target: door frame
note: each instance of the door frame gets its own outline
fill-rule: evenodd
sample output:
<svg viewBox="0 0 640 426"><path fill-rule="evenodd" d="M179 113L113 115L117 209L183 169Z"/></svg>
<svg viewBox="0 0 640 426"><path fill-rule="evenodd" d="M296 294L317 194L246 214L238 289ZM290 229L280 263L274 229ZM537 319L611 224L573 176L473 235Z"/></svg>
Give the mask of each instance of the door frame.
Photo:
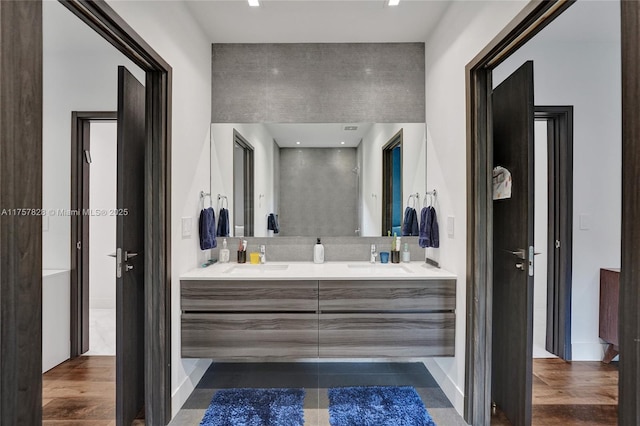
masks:
<svg viewBox="0 0 640 426"><path fill-rule="evenodd" d="M544 2L535 0L529 3L466 67L467 143L467 322L465 367L465 420L471 424L490 424L492 274L490 254L492 250L491 197L491 122L487 113L490 109L491 70L570 6L574 1L555 0ZM640 107L640 56L637 47L640 42L640 2L621 1L622 117L622 223L620 305L619 315L620 331L620 347L618 425L640 424L640 367L635 361L640 355L637 337L640 333L640 316L637 305L640 295L640 265L636 254L640 248L640 223L634 219L640 216L640 197L636 185L640 170L640 117L636 114Z"/></svg>
<svg viewBox="0 0 640 426"><path fill-rule="evenodd" d="M171 100L172 68L103 0L68 0L61 3L146 72L147 112L147 143L145 159L145 183L149 195L145 201L146 228L145 233L145 400L147 424L167 424L171 417L171 250L171 197ZM0 217L0 380L0 424L40 424L42 417L42 333L41 325L42 303L42 221L40 216L13 216ZM42 0L23 2L0 2L0 136L0 201L4 209L42 209Z"/></svg>
<svg viewBox="0 0 640 426"><path fill-rule="evenodd" d="M255 185L254 178L254 146L246 140L236 129L233 129L233 145L238 144L242 149L244 173L243 180L243 213L244 229L243 236L254 237L254 189ZM235 195L237 192L236 180L234 179L233 189L234 209L235 210L235 203L236 199ZM235 168L236 160L235 156L237 155L235 148L233 151L234 177L235 175ZM219 207L223 207L222 200L218 199ZM233 234L235 237L235 219L233 222L234 226Z"/></svg>
<svg viewBox="0 0 640 426"><path fill-rule="evenodd" d="M403 165L403 127L397 133L392 136L382 148L382 232L381 236L387 236L389 231L393 231L393 166L392 153L395 148L400 147L400 164L401 170ZM400 197L401 203L404 202L403 189L402 181L400 187ZM401 209L400 213L401 219L401 226L404 218L401 204ZM402 177L402 169L400 175Z"/></svg>
<svg viewBox="0 0 640 426"><path fill-rule="evenodd" d="M42 31L42 3L33 1L0 1L0 209L17 212L21 209L30 209L29 214L0 214L0 425L41 425L42 415L42 219L42 73L43 48Z"/></svg>
<svg viewBox="0 0 640 426"><path fill-rule="evenodd" d="M70 250L70 287L71 305L70 324L70 357L74 358L89 350L89 215L78 214L70 215L71 223ZM71 134L71 211L81 212L91 207L88 203L89 177L89 168L85 159L84 148L89 139L90 126L92 122L117 122L117 112L100 112L72 111Z"/></svg>
<svg viewBox="0 0 640 426"><path fill-rule="evenodd" d="M145 186L148 190L145 202L145 250L144 254L145 272L144 286L145 292L145 416L147 424L167 424L171 417L171 221L171 117L172 67L103 0L88 1L80 0L69 0L60 2L146 73L146 102L147 140L145 152Z"/></svg>
<svg viewBox="0 0 640 426"><path fill-rule="evenodd" d="M638 302L640 298L640 265L637 254L640 249L640 224L637 219L640 215L640 195L637 188L637 180L640 173L640 118L637 113L640 109L640 56L638 52L640 41L640 2L621 1L622 93L622 206L621 259L619 321L619 394L618 417L619 425L640 424L640 366L637 362L640 356L640 345L637 340L640 335L640 315L638 311Z"/></svg>
<svg viewBox="0 0 640 426"><path fill-rule="evenodd" d="M547 121L548 174L546 175L548 191L547 275L547 307L546 350L565 360L571 360L571 304L572 290L573 182L573 106L535 106L535 119ZM561 242L556 248L556 241Z"/></svg>
<svg viewBox="0 0 640 426"><path fill-rule="evenodd" d="M493 158L491 110L492 70L545 27L571 5L573 1L565 0L535 1L528 3L522 10L465 68L466 85L467 135L467 231L466 297L465 382L464 417L469 424L490 424L491 411L492 347L493 254L492 163Z"/></svg>

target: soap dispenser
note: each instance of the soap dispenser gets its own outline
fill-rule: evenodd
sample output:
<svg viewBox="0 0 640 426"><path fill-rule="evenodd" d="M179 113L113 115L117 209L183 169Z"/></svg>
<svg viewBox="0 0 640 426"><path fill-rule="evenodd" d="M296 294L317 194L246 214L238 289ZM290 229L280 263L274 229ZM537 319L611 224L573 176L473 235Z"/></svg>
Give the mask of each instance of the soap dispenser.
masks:
<svg viewBox="0 0 640 426"><path fill-rule="evenodd" d="M314 263L324 263L324 247L321 243L321 239L317 237L317 242L315 246L314 247Z"/></svg>
<svg viewBox="0 0 640 426"><path fill-rule="evenodd" d="M402 262L406 263L410 262L410 254L408 242L404 244L404 249L402 253Z"/></svg>
<svg viewBox="0 0 640 426"><path fill-rule="evenodd" d="M219 259L220 263L228 263L230 259L230 252L228 248L227 247L227 242L226 237L223 241L222 249L220 249L219 254Z"/></svg>

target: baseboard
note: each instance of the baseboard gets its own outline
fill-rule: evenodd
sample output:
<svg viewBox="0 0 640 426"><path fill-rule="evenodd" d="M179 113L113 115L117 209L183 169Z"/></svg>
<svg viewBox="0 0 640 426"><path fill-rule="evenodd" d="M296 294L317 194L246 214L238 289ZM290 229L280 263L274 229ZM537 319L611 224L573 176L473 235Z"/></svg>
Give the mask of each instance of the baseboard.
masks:
<svg viewBox="0 0 640 426"><path fill-rule="evenodd" d="M445 372L435 359L430 358L424 361L423 362L429 371L459 414L464 417L464 393L451 379Z"/></svg>
<svg viewBox="0 0 640 426"><path fill-rule="evenodd" d="M575 342L571 344L572 355L572 361L601 361L604 355L605 350L607 345L599 342Z"/></svg>
<svg viewBox="0 0 640 426"><path fill-rule="evenodd" d="M177 414L189 397L213 361L210 359L198 359L193 367L184 380L172 394L172 419Z"/></svg>

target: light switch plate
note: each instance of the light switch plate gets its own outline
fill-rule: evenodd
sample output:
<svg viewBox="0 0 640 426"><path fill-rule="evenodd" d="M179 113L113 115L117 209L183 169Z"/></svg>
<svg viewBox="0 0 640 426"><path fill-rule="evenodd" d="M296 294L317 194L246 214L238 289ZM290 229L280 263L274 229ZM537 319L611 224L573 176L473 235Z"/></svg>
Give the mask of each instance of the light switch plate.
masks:
<svg viewBox="0 0 640 426"><path fill-rule="evenodd" d="M589 230L590 228L590 224L591 220L590 215L586 214L580 214L579 219L579 229L582 230Z"/></svg>
<svg viewBox="0 0 640 426"><path fill-rule="evenodd" d="M192 237L192 221L193 223L192 217L183 217L182 220L182 237L183 239L187 239Z"/></svg>
<svg viewBox="0 0 640 426"><path fill-rule="evenodd" d="M446 227L448 236L451 238L455 237L454 236L454 228L455 218L452 216L448 216L447 218L447 222Z"/></svg>

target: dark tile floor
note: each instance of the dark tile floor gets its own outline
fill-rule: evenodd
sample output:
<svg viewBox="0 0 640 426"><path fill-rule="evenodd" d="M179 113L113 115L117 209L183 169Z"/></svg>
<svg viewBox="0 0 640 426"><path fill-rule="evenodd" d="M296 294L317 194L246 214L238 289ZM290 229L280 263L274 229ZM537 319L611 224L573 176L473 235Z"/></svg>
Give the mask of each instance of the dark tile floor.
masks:
<svg viewBox="0 0 640 426"><path fill-rule="evenodd" d="M371 362L369 363L216 363L212 364L180 411L169 426L190 426L199 424L216 390L228 388L278 388L293 387L304 388L306 392L304 405L305 419L305 426L329 426L327 389L331 387L364 386L413 386L421 397L428 411L438 426L461 426L466 425L428 371L422 363L399 363Z"/></svg>

